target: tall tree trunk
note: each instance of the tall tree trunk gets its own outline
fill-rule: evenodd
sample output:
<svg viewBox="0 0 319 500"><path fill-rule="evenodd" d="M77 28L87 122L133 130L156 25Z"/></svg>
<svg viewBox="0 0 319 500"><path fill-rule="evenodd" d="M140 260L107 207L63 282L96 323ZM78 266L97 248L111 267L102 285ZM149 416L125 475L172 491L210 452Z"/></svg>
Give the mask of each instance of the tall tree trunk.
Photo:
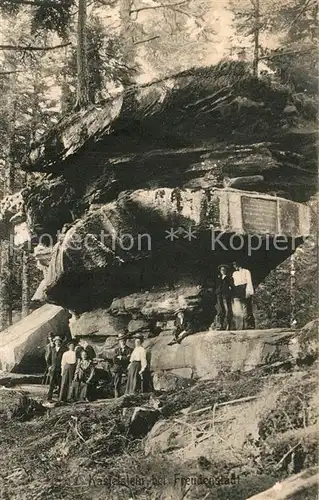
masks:
<svg viewBox="0 0 319 500"><path fill-rule="evenodd" d="M12 324L12 297L11 293L12 267L12 249L10 241L6 239L0 241L0 331L6 328Z"/></svg>
<svg viewBox="0 0 319 500"><path fill-rule="evenodd" d="M69 91L69 87L67 79L67 72L68 50L69 49L65 48L64 57L64 62L62 71L61 92L61 110L62 116L66 115L68 111L69 106L68 99Z"/></svg>
<svg viewBox="0 0 319 500"><path fill-rule="evenodd" d="M21 316L24 317L29 314L30 298L30 281L29 270L30 255L28 250L24 249L22 251L21 287L22 291L21 296ZM40 118L39 114L40 108L40 101L39 97L41 89L41 85L39 72L36 69L33 75L33 83L32 116L30 126L30 141L37 141L36 132L37 128ZM26 171L24 178L24 184L27 185L28 181L28 175Z"/></svg>
<svg viewBox="0 0 319 500"><path fill-rule="evenodd" d="M15 173L15 169L13 159L13 143L14 133L15 111L15 105L13 93L13 89L8 92L7 117L7 121L8 125L7 129L6 142L4 145L5 165L5 169L4 174L5 174L4 185L4 192L5 196L10 194L14 191Z"/></svg>
<svg viewBox="0 0 319 500"><path fill-rule="evenodd" d="M63 79L61 85L61 110L62 116L65 116L67 113L69 108L68 103L68 98L67 100L69 88L68 84L66 80L66 76L64 73L62 77Z"/></svg>
<svg viewBox="0 0 319 500"><path fill-rule="evenodd" d="M89 104L88 85L87 53L87 0L79 0L78 7L77 34L77 98L75 108L78 109L85 107Z"/></svg>
<svg viewBox="0 0 319 500"><path fill-rule="evenodd" d="M121 0L120 5L120 11L119 11L121 22L121 26L120 35L121 43L123 47L123 52L125 55L127 67L134 68L135 64L135 59L136 53L134 45L133 28L131 17L131 12L133 1L131 0ZM129 85L132 83L130 77L124 84Z"/></svg>
<svg viewBox="0 0 319 500"><path fill-rule="evenodd" d="M8 227L6 238L0 241L0 330L4 329L12 324L12 295L13 257L13 248L10 227ZM13 141L14 133L15 113L14 90L14 82L7 93L7 112L8 128L6 138L6 144L4 145L5 159L5 163L4 196L12 194L14 188L15 172L13 160L12 156L13 152Z"/></svg>
<svg viewBox="0 0 319 500"><path fill-rule="evenodd" d="M30 256L28 251L27 250L23 250L22 257L22 297L21 302L22 306L21 309L22 317L26 317L29 313L30 297L30 292L29 287L30 289L29 268L29 262Z"/></svg>
<svg viewBox="0 0 319 500"><path fill-rule="evenodd" d="M260 0L254 0L255 13L254 18L255 25L254 30L254 45L253 66L253 74L254 76L258 76L259 54L259 45L260 23Z"/></svg>

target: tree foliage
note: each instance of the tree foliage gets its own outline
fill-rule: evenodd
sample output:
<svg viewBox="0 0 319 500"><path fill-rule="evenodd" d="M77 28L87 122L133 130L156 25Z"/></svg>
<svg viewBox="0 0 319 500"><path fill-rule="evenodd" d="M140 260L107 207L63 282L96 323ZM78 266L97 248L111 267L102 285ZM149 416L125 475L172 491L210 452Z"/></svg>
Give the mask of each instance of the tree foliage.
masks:
<svg viewBox="0 0 319 500"><path fill-rule="evenodd" d="M277 3L273 0L268 0L259 3L259 15L257 24L256 9L256 0L231 0L231 9L233 16L235 29L238 34L248 37L256 32L257 28L264 38L260 43L260 60L265 61L281 82L290 84L296 91L316 93L318 86L318 61L317 54L318 32L318 3L314 0L281 0Z"/></svg>

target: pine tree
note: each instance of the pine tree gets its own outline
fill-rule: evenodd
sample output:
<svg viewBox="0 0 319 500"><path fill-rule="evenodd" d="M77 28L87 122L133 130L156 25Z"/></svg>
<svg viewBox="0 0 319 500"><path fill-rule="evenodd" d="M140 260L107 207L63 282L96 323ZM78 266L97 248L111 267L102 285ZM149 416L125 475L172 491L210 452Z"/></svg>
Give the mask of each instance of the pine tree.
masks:
<svg viewBox="0 0 319 500"><path fill-rule="evenodd" d="M278 47L274 50L266 50L264 57L270 67L275 70L277 75L283 83L290 85L297 92L307 92L307 94L318 95L319 72L317 52L318 42L318 3L314 0L287 0L283 3L279 3L273 10L268 20L269 29L280 34Z"/></svg>
<svg viewBox="0 0 319 500"><path fill-rule="evenodd" d="M30 253L26 250L22 250L22 272L21 287L22 291L21 296L21 314L23 318L29 314L30 296L30 277L29 273L30 269Z"/></svg>
<svg viewBox="0 0 319 500"><path fill-rule="evenodd" d="M10 232L10 226L7 226L7 233L0 243L0 297L0 328L4 329L12 324L12 298L11 289L13 270L13 251L12 240ZM16 100L14 80L13 76L9 76L9 80L10 84L7 88L6 99L7 97L7 104L5 110L7 116L5 140L2 146L4 165L4 190L3 195L7 196L13 193L14 187L15 172L13 154L14 129L14 125L16 118Z"/></svg>
<svg viewBox="0 0 319 500"><path fill-rule="evenodd" d="M78 0L78 5L77 37L77 97L75 107L77 109L85 108L89 103L89 96L87 66L87 0Z"/></svg>
<svg viewBox="0 0 319 500"><path fill-rule="evenodd" d="M17 6L29 5L35 8L32 19L33 31L43 28L48 31L54 31L62 37L66 36L68 22L70 21L70 9L74 3L73 0L67 0L61 4L57 4L49 0L5 0L5 4L1 8L12 10L17 8ZM87 0L78 0L77 9L78 7L77 26L77 97L75 105L76 110L87 106L89 101L87 67L87 38L86 34L87 28ZM46 51L58 48L64 47L66 43L53 46L39 46L23 45L17 46L6 44L0 45L0 49L8 50L41 51Z"/></svg>

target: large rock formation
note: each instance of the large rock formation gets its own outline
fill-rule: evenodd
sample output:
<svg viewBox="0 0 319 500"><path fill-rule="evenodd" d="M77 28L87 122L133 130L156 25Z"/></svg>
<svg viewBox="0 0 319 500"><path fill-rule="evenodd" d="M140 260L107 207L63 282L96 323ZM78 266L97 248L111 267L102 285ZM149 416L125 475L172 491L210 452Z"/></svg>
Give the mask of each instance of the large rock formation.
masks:
<svg viewBox="0 0 319 500"><path fill-rule="evenodd" d="M40 244L36 256L44 272L44 279L35 297L67 308L73 312L71 327L74 334L93 338L100 343L107 337L106 348L112 347L115 334L126 329L131 333L142 330L148 337L172 328L172 320L177 307L197 312L197 331L203 331L211 324L215 314L213 284L218 264L238 260L251 269L255 286L261 283L269 273L288 257L310 232L310 209L299 202L308 200L315 190L316 161L314 141L315 121L308 116L288 88L252 77L244 64L235 62L187 72L146 85L133 87L97 106L93 106L65 118L33 147L23 165L26 170L38 173L38 177L22 192L23 206L18 205L19 219L12 219L11 209L4 207L2 219L20 226L18 243L24 230L25 239ZM296 113L286 112L293 104Z"/></svg>
<svg viewBox="0 0 319 500"><path fill-rule="evenodd" d="M318 343L315 337L315 326L312 322L306 330L294 331L287 329L278 329L224 332L212 331L200 333L186 338L181 344L167 347L170 337L162 333L156 338L148 340L146 344L150 354L151 369L155 372L162 371L167 374L177 374L179 369L182 377L186 376L187 368L189 371L188 378L214 379L224 372L244 372L252 370L257 367L270 365L279 366L285 365L290 366L310 362L318 358ZM306 331L311 333L306 336Z"/></svg>
<svg viewBox="0 0 319 500"><path fill-rule="evenodd" d="M123 296L156 286L185 283L202 285L207 274L215 275L217 264L241 257L248 261L254 275L256 284L277 264L286 258L293 249L310 230L309 212L307 207L279 198L234 190L202 189L194 190L166 189L141 190L123 194L114 202L102 206L86 214L63 235L55 246L46 276L46 291L47 299L77 312L81 312L98 307L108 307L114 297ZM261 267L266 252L272 252L272 259ZM277 235L281 237L277 246Z"/></svg>

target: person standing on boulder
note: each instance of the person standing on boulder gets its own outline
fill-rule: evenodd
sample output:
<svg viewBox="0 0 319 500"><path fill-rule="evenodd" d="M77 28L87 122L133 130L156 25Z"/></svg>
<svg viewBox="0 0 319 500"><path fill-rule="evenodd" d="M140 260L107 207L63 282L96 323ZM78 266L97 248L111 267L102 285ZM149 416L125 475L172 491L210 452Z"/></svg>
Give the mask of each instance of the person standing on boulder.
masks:
<svg viewBox="0 0 319 500"><path fill-rule="evenodd" d="M68 350L64 352L62 357L61 364L61 387L59 395L59 401L67 402L70 396L72 382L73 380L76 367L76 362L77 362L75 350L75 345L74 341L68 342Z"/></svg>
<svg viewBox="0 0 319 500"><path fill-rule="evenodd" d="M146 351L142 345L143 341L143 336L139 335L134 336L135 342L135 347L131 354L130 359L130 363L128 367L128 375L126 387L125 394L135 394L138 390L142 389L143 393L145 390L145 383L144 379L147 375L147 364Z"/></svg>
<svg viewBox="0 0 319 500"><path fill-rule="evenodd" d="M115 350L113 361L113 365L111 370L113 375L114 389L114 396L115 398L119 397L123 373L124 375L127 371L130 361L130 357L132 353L132 349L128 346L126 342L126 335L122 333L118 335L119 346Z"/></svg>
<svg viewBox="0 0 319 500"><path fill-rule="evenodd" d="M53 392L57 387L60 393L61 379L61 367L62 357L65 351L62 345L62 341L61 337L57 336L53 339L54 345L51 350L51 354L48 360L49 368L49 389L47 397L48 401L52 401Z"/></svg>
<svg viewBox="0 0 319 500"><path fill-rule="evenodd" d="M216 295L216 310L217 308L216 323L217 323L216 328L218 330L231 330L232 314L232 300L233 280L230 274L229 266L223 264L218 267L219 273L216 280L216 287L215 291Z"/></svg>
<svg viewBox="0 0 319 500"><path fill-rule="evenodd" d="M234 284L232 296L233 296L233 315L234 317L236 330L249 329L256 327L252 309L252 298L254 291L250 270L244 268L236 262L233 262L234 271L232 275Z"/></svg>

